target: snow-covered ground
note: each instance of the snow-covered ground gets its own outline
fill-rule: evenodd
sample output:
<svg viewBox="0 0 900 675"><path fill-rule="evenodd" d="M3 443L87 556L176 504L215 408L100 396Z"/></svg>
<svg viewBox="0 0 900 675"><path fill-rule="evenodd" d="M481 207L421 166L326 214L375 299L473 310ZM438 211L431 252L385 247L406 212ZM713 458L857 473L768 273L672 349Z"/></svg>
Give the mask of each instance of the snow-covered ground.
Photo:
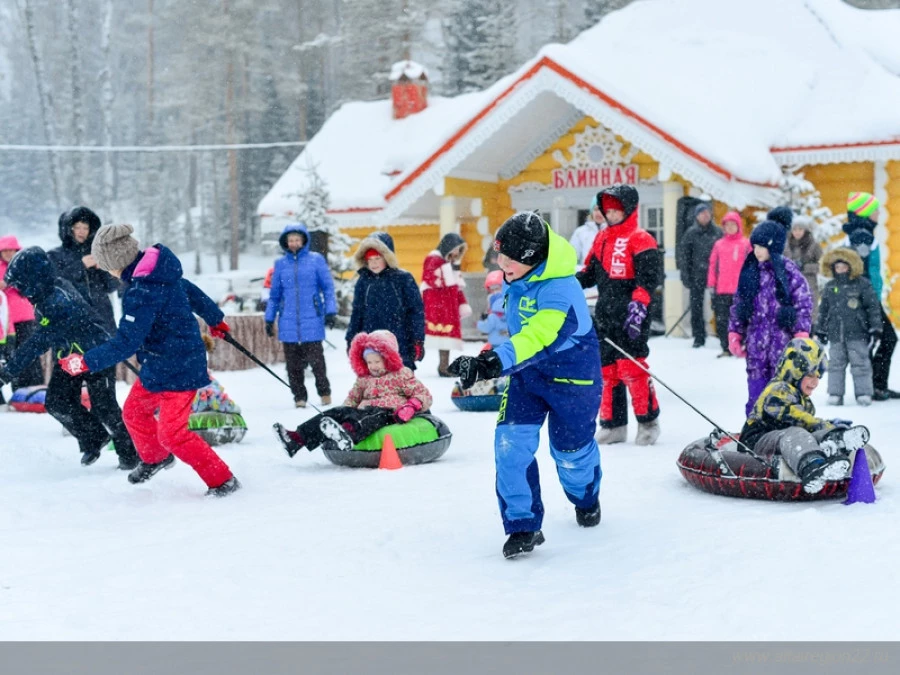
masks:
<svg viewBox="0 0 900 675"><path fill-rule="evenodd" d="M318 451L288 458L270 432L273 421L294 425L315 412L294 410L288 389L261 370L216 374L242 408L250 428L244 442L220 449L245 488L222 501L204 498L205 485L182 463L141 486L129 485L110 452L92 467L81 467L75 441L46 415L0 412L0 536L0 640L898 640L896 609L900 604L897 467L891 441L900 431L900 402L877 403L869 408L824 406L824 390L813 396L824 416L844 416L869 425L888 466L874 505L768 503L711 496L688 486L674 465L682 446L709 431L709 425L660 386L662 439L655 447L639 448L630 443L602 449L601 526L581 530L559 487L544 439L539 455L543 478L546 543L530 556L507 562L500 553L504 537L493 489L492 413L461 413L450 402L451 382L436 376L436 354L431 353L419 372L435 396L434 410L455 432L452 446L441 461L394 472L333 467ZM660 377L719 423L738 430L745 392L742 361L715 358L718 348L691 349L689 340L656 338L651 343L651 365ZM326 349L330 377L337 402L353 381L343 352ZM342 335L332 331L331 342L342 345Z"/></svg>

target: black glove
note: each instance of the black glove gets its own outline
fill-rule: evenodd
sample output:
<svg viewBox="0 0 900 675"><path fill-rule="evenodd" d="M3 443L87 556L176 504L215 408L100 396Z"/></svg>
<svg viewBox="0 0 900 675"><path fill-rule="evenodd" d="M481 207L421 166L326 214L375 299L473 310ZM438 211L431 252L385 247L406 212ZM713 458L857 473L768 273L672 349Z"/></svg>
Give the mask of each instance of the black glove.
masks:
<svg viewBox="0 0 900 675"><path fill-rule="evenodd" d="M337 327L337 314L326 314L324 318L324 323L327 328L332 329Z"/></svg>
<svg viewBox="0 0 900 675"><path fill-rule="evenodd" d="M878 349L880 345L882 336L882 331L877 329L873 329L869 331L868 350L870 354L874 354Z"/></svg>
<svg viewBox="0 0 900 675"><path fill-rule="evenodd" d="M478 379L492 379L500 376L503 368L499 356L491 349L480 354L476 357L464 356L458 358L449 365L448 369L450 373L460 378L460 384L463 389L469 389Z"/></svg>
<svg viewBox="0 0 900 675"><path fill-rule="evenodd" d="M828 343L828 338L827 334L823 333L817 333L815 337L822 345L827 345Z"/></svg>
<svg viewBox="0 0 900 675"><path fill-rule="evenodd" d="M8 372L5 367L0 366L0 387L12 381L12 376Z"/></svg>
<svg viewBox="0 0 900 675"><path fill-rule="evenodd" d="M265 322L265 332L268 337L275 337L274 323L269 321Z"/></svg>

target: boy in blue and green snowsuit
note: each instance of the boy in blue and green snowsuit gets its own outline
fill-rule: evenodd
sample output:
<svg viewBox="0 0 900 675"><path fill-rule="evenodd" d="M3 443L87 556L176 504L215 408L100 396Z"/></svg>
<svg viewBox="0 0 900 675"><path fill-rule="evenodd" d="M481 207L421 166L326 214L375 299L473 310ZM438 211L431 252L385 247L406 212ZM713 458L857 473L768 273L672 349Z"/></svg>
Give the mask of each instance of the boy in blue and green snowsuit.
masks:
<svg viewBox="0 0 900 675"><path fill-rule="evenodd" d="M496 489L505 530L510 535L502 551L507 559L531 550L545 541L541 531L543 512L536 455L543 421L549 416L550 451L566 496L575 506L577 524L587 528L600 522L599 487L602 474L598 447L594 439L602 385L598 341L581 287L574 277L576 255L574 249L534 213L518 213L503 224L496 234L494 248L499 252L498 263L504 273L509 341L476 357L462 356L451 365L451 372L460 376L464 390L478 380L509 374L509 385L503 396L495 435Z"/></svg>

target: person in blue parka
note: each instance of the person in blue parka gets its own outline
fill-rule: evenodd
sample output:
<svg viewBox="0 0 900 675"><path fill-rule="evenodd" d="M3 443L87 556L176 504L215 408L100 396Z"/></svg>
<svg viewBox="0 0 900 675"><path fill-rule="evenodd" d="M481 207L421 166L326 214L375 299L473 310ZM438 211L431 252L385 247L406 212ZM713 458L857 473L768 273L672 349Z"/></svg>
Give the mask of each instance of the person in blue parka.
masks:
<svg viewBox="0 0 900 675"><path fill-rule="evenodd" d="M85 352L107 341L110 336L101 318L69 281L58 276L51 260L41 248L32 247L19 251L11 260L4 279L6 284L19 290L35 307L37 315L37 328L32 336L20 345L4 368L0 368L0 384L17 375L49 349L57 353ZM125 424L116 397L115 361L102 369L70 378L55 362L47 388L45 401L46 411L78 440L83 465L90 465L99 459L102 450L112 437L119 460L119 469L131 470L138 466L139 458ZM87 386L91 407L88 411L81 403L82 384Z"/></svg>
<svg viewBox="0 0 900 675"><path fill-rule="evenodd" d="M354 337L361 332L371 333L377 330L389 330L397 339L400 353L404 366L416 370L416 363L424 358L425 321L424 304L415 279L409 272L399 268L392 238L385 232L374 232L361 241L353 259L359 268L357 281L354 290L351 319L346 334L348 349Z"/></svg>
<svg viewBox="0 0 900 675"><path fill-rule="evenodd" d="M325 338L325 327L334 328L337 310L333 281L327 262L323 256L310 250L308 229L302 222L285 226L278 241L285 254L275 262L270 293L265 315L266 331L270 337L274 335L274 322L278 316L278 339L283 343L288 379L296 406L301 408L306 406L308 395L304 380L304 370L311 365L317 391L323 405L331 405L331 392L322 343Z"/></svg>
<svg viewBox="0 0 900 675"><path fill-rule="evenodd" d="M576 521L581 527L593 527L600 523L599 487L602 476L599 451L594 435L602 388L599 345L588 306L575 275L576 255L572 245L555 233L536 213L518 213L505 222L495 234L494 247L499 251L498 262L504 273L509 341L476 357L462 356L452 363L449 370L459 377L465 390L477 380L509 374L509 384L503 395L495 435L496 490L505 532L509 535L502 552L507 559L529 552L545 541L541 531L543 512L536 454L544 419L548 419L550 448L565 495L575 507Z"/></svg>

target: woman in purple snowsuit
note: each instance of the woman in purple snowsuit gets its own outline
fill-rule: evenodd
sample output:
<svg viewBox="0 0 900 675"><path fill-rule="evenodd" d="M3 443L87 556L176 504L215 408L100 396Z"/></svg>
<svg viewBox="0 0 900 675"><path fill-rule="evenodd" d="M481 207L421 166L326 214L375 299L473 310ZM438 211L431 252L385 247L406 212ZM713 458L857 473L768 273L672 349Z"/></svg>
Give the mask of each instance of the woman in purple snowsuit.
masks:
<svg viewBox="0 0 900 675"><path fill-rule="evenodd" d="M777 364L788 342L795 337L808 337L811 329L812 297L806 280L795 263L782 256L791 220L790 211L785 207L779 207L768 214L768 219L755 228L750 237L753 250L744 261L729 321L729 349L733 355L747 358L748 398L745 411L748 416L758 397L768 382L775 374Z"/></svg>

